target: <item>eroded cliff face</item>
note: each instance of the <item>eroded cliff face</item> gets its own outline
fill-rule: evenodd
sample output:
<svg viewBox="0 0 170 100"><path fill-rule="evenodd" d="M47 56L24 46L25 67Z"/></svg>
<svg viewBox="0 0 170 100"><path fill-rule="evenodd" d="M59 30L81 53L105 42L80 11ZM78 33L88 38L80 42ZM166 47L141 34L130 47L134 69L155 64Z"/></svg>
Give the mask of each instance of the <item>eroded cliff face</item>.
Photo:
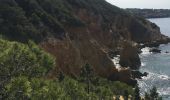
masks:
<svg viewBox="0 0 170 100"><path fill-rule="evenodd" d="M56 56L58 65L57 70L60 69L59 70L64 72L70 75L76 75L80 73L80 68L86 63L88 63L94 67L95 73L103 77L107 77L111 79L112 80L118 80L123 81L127 83L131 83L131 74L130 72L125 74L130 74L128 75L124 75L125 69L122 70L124 71L118 71L113 63L111 59L108 55L108 52L119 50L119 52L122 47L125 51L123 57L124 62L128 62L126 65L122 64L123 67L129 67L133 69L138 69L140 66L140 61L136 47L133 48L130 43L125 48L124 45L123 47L125 39L127 41L142 42L148 42L154 40L160 39L161 34L160 33L159 28L153 29L149 26L153 23L146 21L146 26L142 23L129 15L115 15L111 16L111 18L109 22L105 22L104 18L99 14L96 15L94 12L88 11L85 9L76 9L74 12L75 16L76 16L82 21L86 24L86 26L77 28L73 27L67 27L66 30L66 37L64 40L60 40L60 42L57 42L55 38L45 41L40 45L46 50ZM53 74L57 73L53 70ZM128 72L129 68L128 70L125 72ZM122 57L121 60L122 62Z"/></svg>
<svg viewBox="0 0 170 100"><path fill-rule="evenodd" d="M122 49L120 51L120 61L119 62L121 66L127 68L128 67L134 70L139 69L141 65L141 63L138 53L138 48L134 45L132 45L133 43L125 41L124 42L122 45Z"/></svg>
<svg viewBox="0 0 170 100"><path fill-rule="evenodd" d="M148 42L156 40L161 39L161 36L159 28L157 26L153 27L153 24L143 19L139 19L125 13L123 14L115 13L111 13L104 15L101 13L96 13L92 10L89 10L85 8L78 8L77 6L73 5L72 13L86 25L82 27L65 27L65 31L66 37L62 40L58 40L55 38L51 38L46 41L42 42L41 45L44 49L51 53L55 55L57 59L58 66L54 72L53 70L53 74L56 74L56 71L59 70L64 72L70 75L77 75L80 73L80 69L86 62L93 66L95 73L103 77L107 77L113 80L118 80L123 81L129 84L131 79L130 71L123 69L125 71L118 71L108 55L108 52L113 51L120 50L123 46L125 41L144 42ZM129 62L124 65L122 64L123 67L129 67L135 69L139 68L140 64L140 60L138 54L134 48L130 48L132 44L129 44L129 46L124 48L126 52L123 53L126 55L122 55L126 58L123 58L124 62ZM121 74L124 72L128 72L127 75Z"/></svg>
<svg viewBox="0 0 170 100"><path fill-rule="evenodd" d="M44 49L56 57L56 68L49 73L49 77L56 77L58 72L62 71L66 74L74 76L78 75L82 66L88 63L92 66L96 74L100 75L100 76L109 78L113 80L121 80L125 81L123 71L116 69L111 59L108 54L108 52L120 51L122 48L123 42L126 41L141 43L156 41L161 40L163 36L160 33L160 29L154 24L144 19L135 17L130 15L123 10L108 3L104 0L40 0L0 0L1 8L9 6L7 14L0 15L1 22L0 23L0 30L2 34L10 39L24 42L30 39L35 41ZM134 55L126 55L125 61L129 59L129 56L131 56L132 60L128 62L132 63L133 60L137 58L138 60L137 51ZM3 20L11 23L10 25L6 25L4 29L3 25ZM131 50L124 48L127 54L134 53ZM9 13L16 17L14 17L7 19L9 16ZM127 69L128 76L129 77L125 79L130 79L131 76ZM11 29L12 25L18 26ZM17 10L13 12L13 8L17 8ZM133 63L129 67L133 68ZM15 33L11 35L11 32L17 32ZM1 11L4 13L4 11L0 10ZM17 12L20 11L20 13Z"/></svg>

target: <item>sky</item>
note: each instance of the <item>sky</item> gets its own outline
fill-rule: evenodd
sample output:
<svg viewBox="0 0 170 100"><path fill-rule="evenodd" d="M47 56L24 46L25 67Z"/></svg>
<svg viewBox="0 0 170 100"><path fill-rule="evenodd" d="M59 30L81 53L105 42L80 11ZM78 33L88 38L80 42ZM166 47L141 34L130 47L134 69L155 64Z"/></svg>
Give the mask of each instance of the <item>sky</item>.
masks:
<svg viewBox="0 0 170 100"><path fill-rule="evenodd" d="M170 0L105 0L107 1L114 5L115 5L121 8L147 8L162 9L170 9Z"/></svg>

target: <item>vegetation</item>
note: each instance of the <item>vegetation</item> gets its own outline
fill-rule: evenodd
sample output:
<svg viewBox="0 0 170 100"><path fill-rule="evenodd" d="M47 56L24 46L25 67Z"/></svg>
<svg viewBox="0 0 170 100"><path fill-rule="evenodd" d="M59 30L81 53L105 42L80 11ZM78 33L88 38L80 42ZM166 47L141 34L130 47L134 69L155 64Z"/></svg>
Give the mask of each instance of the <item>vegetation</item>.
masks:
<svg viewBox="0 0 170 100"><path fill-rule="evenodd" d="M82 26L83 24L80 20L71 14L68 7L65 6L66 0L65 1L61 0L13 0L1 0L0 3L0 34L11 40L14 40L22 42L26 42L30 39L35 41L38 42L42 40L46 37L50 35L54 36L55 37L60 38L64 37L64 28L62 28L66 25L69 25L70 27L77 26Z"/></svg>
<svg viewBox="0 0 170 100"><path fill-rule="evenodd" d="M162 97L160 97L158 92L157 91L156 87L153 87L150 91L149 95L148 93L145 93L145 100L162 100Z"/></svg>
<svg viewBox="0 0 170 100"><path fill-rule="evenodd" d="M0 58L0 76L1 81L4 81L9 79L13 77L22 76L22 75L30 77L38 77L46 75L49 71L50 70L55 66L55 61L54 57L53 57L42 50L32 42L30 41L27 45L16 42L11 42L4 40L1 39L0 42L0 53L1 51Z"/></svg>
<svg viewBox="0 0 170 100"><path fill-rule="evenodd" d="M95 99L103 99L107 100L113 97L113 95L123 95L124 91L128 91L128 94L133 94L133 88L123 83L117 82L113 82L106 80L108 79L103 79L99 77L96 77L93 71L91 66L87 63L82 69L82 74L80 78L74 79L66 76L62 73L59 74L60 77L57 79L49 79L46 77L49 71L53 69L54 66L55 68L55 59L51 55L47 53L42 50L31 41L30 40L28 44L24 44L16 42L11 42L6 40L0 39L0 53L1 51L0 58L0 99L17 100L29 99L34 100L41 99L46 100L50 100L56 98L60 99L61 100L65 99L70 100L77 100L82 99L80 100Z"/></svg>
<svg viewBox="0 0 170 100"><path fill-rule="evenodd" d="M111 100L114 96L118 99L119 96L123 96L127 100L130 96L134 96L136 98L140 98L139 89L136 88L135 90L130 86L124 83L117 81L110 81L104 78L95 75L93 68L88 64L82 67L81 75L73 78L68 76L61 72L59 74L59 78L49 78L48 73L56 66L55 62L57 62L55 58L38 47L35 43L39 42L46 39L46 38L51 37L62 39L65 37L65 28L70 27L84 27L86 24L74 15L72 11L78 9L73 5L77 5L77 7L85 8L88 10L93 10L95 14L100 14L101 17L103 17L104 21L110 21L109 17L115 14L126 14L120 9L111 5L103 0L38 0L0 0L0 65L0 100L53 100L57 98L59 100ZM155 89L147 96L150 98L158 98L157 93ZM10 42L12 41L19 41L17 42Z"/></svg>
<svg viewBox="0 0 170 100"><path fill-rule="evenodd" d="M135 87L134 98L134 100L141 100L140 94L140 90L137 84Z"/></svg>
<svg viewBox="0 0 170 100"><path fill-rule="evenodd" d="M113 82L103 78L96 76L91 66L88 64L82 67L82 71L80 76L75 79L67 76L60 72L58 79L49 79L46 77L48 72L55 66L55 59L50 55L39 48L34 43L30 41L28 45L16 42L10 42L6 40L0 39L0 51L2 52L0 56L0 60L1 64L0 69L0 77L1 75L0 86L1 89L0 94L0 99L7 100L40 100L38 99L45 100L53 100L57 98L57 100L92 100L90 99L97 100L112 100L113 96L117 97L122 96L127 100L131 94L132 97L135 93L139 93L139 90L135 89L135 90L130 86L124 83L118 82ZM150 98L157 98L155 89L153 89L150 95ZM136 94L135 97L136 99Z"/></svg>
<svg viewBox="0 0 170 100"><path fill-rule="evenodd" d="M78 18L73 13L75 9L84 8L85 8L92 11L96 13L94 14L99 14L104 17L105 21L110 21L109 16L111 16L107 14L121 14L125 13L124 11L108 3L103 0L92 0L94 1L88 0L1 0L0 3L0 33L5 37L11 40L14 40L22 42L26 42L30 39L36 41L34 42L39 42L49 36L52 36L61 39L66 36L65 35L65 27L80 27L85 26L85 23ZM79 8L74 8L77 7Z"/></svg>

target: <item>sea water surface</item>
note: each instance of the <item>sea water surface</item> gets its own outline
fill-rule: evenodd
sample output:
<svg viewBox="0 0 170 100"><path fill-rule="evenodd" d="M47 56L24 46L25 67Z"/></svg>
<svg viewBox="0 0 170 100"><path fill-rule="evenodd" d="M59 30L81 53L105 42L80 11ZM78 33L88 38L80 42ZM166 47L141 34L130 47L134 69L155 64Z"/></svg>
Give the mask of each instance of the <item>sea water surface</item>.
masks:
<svg viewBox="0 0 170 100"><path fill-rule="evenodd" d="M149 53L149 48L146 48L142 49L142 54L140 54L141 62L142 62L142 66L140 70L140 71L144 72L148 72L149 74L148 76L143 78L144 79L139 80L139 86L141 90L142 95L154 86L156 86L160 95L162 95L163 99L164 100L170 100L170 44L165 44L167 45L162 45L158 48L163 51L160 52L162 53ZM162 33L170 37L170 18L157 18L155 19L147 19L150 20L152 22L156 23L160 28Z"/></svg>

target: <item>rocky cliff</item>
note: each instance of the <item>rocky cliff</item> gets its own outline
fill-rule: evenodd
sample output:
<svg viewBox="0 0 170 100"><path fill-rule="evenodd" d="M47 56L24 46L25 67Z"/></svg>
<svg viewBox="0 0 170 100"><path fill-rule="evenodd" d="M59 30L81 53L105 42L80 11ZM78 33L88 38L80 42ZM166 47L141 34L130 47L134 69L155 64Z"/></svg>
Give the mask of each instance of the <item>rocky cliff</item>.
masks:
<svg viewBox="0 0 170 100"><path fill-rule="evenodd" d="M135 43L142 43L156 41L161 40L163 36L161 35L159 27L152 23L142 18L138 18L130 15L123 10L108 3L104 0L0 0L0 32L2 37L10 40L14 40L26 43L29 40L34 40L37 44L48 52L52 54L56 57L57 67L49 73L49 77L55 77L59 71L61 71L69 75L75 76L80 73L80 69L86 62L93 66L93 68L97 74L103 77L108 77L114 80L125 80L125 76L117 74L119 73L108 54L109 52L120 51L123 46L124 41L129 41ZM129 66L133 68L133 63ZM125 60L130 57L125 57L124 61ZM125 53L129 52L127 47L127 51Z"/></svg>

